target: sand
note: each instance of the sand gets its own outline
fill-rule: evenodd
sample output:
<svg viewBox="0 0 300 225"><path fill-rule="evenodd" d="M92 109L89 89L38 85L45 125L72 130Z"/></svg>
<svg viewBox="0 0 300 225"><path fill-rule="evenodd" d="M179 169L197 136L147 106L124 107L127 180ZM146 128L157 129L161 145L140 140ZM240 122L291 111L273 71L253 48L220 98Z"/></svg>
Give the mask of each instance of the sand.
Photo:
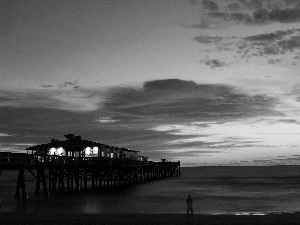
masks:
<svg viewBox="0 0 300 225"><path fill-rule="evenodd" d="M146 225L175 224L173 225L190 224L224 224L222 225L231 224L256 224L254 225L263 224L299 224L300 220L300 213L273 215L260 216L256 215L239 216L235 215L194 215L194 219L187 220L186 215L182 214L104 214L106 215L98 214L70 214L34 214L26 213L22 214L2 212L0 215L0 224L3 225L52 225L58 224L67 225L97 225L95 224L104 225L119 225L123 224L128 225L137 225L141 224Z"/></svg>

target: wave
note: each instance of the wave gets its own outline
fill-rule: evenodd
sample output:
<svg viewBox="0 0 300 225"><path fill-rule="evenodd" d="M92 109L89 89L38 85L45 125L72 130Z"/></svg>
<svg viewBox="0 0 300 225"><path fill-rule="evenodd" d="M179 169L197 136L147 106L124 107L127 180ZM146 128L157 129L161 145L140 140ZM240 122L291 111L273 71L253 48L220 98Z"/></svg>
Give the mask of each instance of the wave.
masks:
<svg viewBox="0 0 300 225"><path fill-rule="evenodd" d="M262 216L275 215L292 214L300 214L300 212L296 211L293 211L289 212L224 212L212 213L208 213L204 215L224 215L245 216Z"/></svg>

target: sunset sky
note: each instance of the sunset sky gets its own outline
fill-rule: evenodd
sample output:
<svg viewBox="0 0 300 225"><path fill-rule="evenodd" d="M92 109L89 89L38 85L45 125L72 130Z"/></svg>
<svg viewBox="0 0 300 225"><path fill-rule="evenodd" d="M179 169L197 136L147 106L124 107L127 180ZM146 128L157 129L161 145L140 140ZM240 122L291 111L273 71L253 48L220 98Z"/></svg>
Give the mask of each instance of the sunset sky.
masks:
<svg viewBox="0 0 300 225"><path fill-rule="evenodd" d="M222 165L261 165L300 164L300 0L107 0L50 0L3 0L0 5L0 151L22 151L27 147L37 144L48 143L52 138L64 140L64 134L73 133L87 139L110 145L141 151L141 155L150 156L151 161L166 158L172 161L180 160L183 166Z"/></svg>

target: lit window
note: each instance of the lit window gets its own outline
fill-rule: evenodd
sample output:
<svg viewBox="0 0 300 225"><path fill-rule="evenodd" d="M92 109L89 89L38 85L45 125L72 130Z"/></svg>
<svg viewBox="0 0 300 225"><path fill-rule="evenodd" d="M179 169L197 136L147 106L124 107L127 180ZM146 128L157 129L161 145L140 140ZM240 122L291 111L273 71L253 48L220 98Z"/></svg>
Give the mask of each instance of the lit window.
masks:
<svg viewBox="0 0 300 225"><path fill-rule="evenodd" d="M90 147L86 147L85 150L85 157L90 157L91 152L91 148Z"/></svg>
<svg viewBox="0 0 300 225"><path fill-rule="evenodd" d="M92 152L93 150L93 154L92 157L98 157L98 151L99 151L98 147L93 147Z"/></svg>
<svg viewBox="0 0 300 225"><path fill-rule="evenodd" d="M50 148L49 152L48 150L49 155L55 155L57 149L52 147L53 148Z"/></svg>
<svg viewBox="0 0 300 225"><path fill-rule="evenodd" d="M60 146L57 150L57 155L61 156L65 156L65 150L61 147Z"/></svg>

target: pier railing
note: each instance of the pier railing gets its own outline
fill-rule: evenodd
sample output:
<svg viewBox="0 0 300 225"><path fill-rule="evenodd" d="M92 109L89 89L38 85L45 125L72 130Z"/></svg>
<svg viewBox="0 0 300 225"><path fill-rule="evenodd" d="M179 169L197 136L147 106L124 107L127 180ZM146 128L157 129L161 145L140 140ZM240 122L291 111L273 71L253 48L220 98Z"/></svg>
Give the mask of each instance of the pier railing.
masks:
<svg viewBox="0 0 300 225"><path fill-rule="evenodd" d="M86 165L109 166L160 166L169 165L173 164L177 166L178 162L163 162L145 161L141 161L129 159L123 159L100 157L80 157L64 156L42 155L44 156L37 155L33 155L24 153L20 153L0 152L0 166L4 167L23 166L31 166L46 165L44 166L59 165L66 166L73 165L71 166L80 165Z"/></svg>

